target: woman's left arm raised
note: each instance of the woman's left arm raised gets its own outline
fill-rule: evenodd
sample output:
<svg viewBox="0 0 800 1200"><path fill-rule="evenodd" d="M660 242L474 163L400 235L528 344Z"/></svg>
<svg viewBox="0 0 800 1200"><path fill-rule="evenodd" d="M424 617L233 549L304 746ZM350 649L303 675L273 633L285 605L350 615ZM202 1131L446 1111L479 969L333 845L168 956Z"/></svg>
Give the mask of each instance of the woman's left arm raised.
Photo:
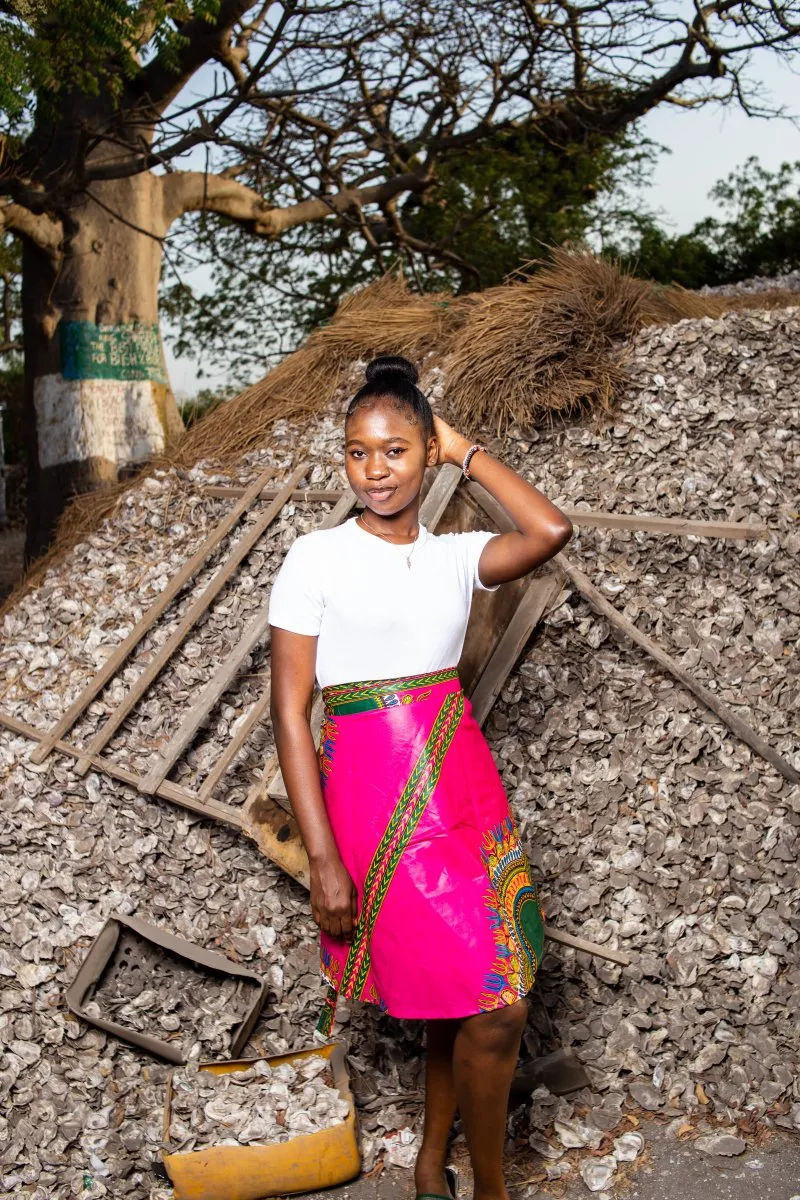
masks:
<svg viewBox="0 0 800 1200"><path fill-rule="evenodd" d="M517 527L515 531L502 534L489 540L481 553L479 568L481 583L490 587L522 577L557 554L572 536L573 528L569 518L553 504L534 486L486 451L478 451L472 457L469 467L470 477L483 486L502 506ZM433 419L439 450L439 464L448 463L461 467L466 453L472 443L437 416Z"/></svg>

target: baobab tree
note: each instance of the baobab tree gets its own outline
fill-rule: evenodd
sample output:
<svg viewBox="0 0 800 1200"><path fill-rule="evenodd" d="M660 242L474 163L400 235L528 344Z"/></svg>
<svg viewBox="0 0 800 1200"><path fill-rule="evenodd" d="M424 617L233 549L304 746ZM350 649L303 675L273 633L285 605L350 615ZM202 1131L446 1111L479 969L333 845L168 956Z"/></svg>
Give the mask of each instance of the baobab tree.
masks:
<svg viewBox="0 0 800 1200"><path fill-rule="evenodd" d="M460 267L459 256L449 245L426 240L406 215L409 196L435 196L438 181L475 148L520 137L557 148L616 137L659 104L760 103L748 79L748 65L757 50L786 56L800 37L800 0L718 0L675 3L623 0L355 0L0 0L0 104L5 115L0 154L0 226L22 242L22 298L29 455L29 557L44 549L68 496L116 479L123 469L161 451L182 429L164 367L158 323L158 286L167 234L187 213L214 212L258 238L279 239L302 224L324 222L356 230L368 246L390 245Z"/></svg>

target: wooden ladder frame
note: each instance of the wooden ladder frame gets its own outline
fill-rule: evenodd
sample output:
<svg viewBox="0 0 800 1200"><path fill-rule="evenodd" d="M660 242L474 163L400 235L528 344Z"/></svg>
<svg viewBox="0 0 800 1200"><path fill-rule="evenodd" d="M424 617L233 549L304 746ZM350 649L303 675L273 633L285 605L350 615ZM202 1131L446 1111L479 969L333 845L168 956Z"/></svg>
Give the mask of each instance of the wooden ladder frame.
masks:
<svg viewBox="0 0 800 1200"><path fill-rule="evenodd" d="M309 466L301 463L280 487L270 486L276 468L265 468L249 488L207 487L204 494L238 501L176 574L51 730L44 731L0 711L0 725L37 743L30 759L40 765L54 750L74 759L79 775L93 768L123 783L245 832L273 862L308 888L308 861L291 811L276 755L272 755L241 808L213 799L213 793L269 707L270 690L268 685L252 704L197 791L168 780L167 775L189 747L250 654L269 639L268 603L249 621L238 643L225 657L143 777L101 753L115 733L288 502L332 502L336 505L317 528L333 528L347 518L357 501L350 490L298 488ZM621 636L631 639L718 716L738 736L793 783L800 781L800 774L735 713L613 607L578 569L561 555L532 576L469 695L476 720L483 724L526 642L565 584L575 587ZM234 528L259 500L269 503L250 529L233 543L219 568L86 747L75 746L66 737L91 702L126 664L134 650ZM574 524L686 536L741 538L764 536L767 531L762 522L701 521L566 509ZM420 519L432 532L437 528L462 478L460 469L450 465L439 468L420 508ZM480 484L467 480L463 490L501 532L514 527L502 506ZM564 944L623 964L629 961L625 954L546 927L547 936ZM314 695L310 725L317 741L323 713L321 694Z"/></svg>

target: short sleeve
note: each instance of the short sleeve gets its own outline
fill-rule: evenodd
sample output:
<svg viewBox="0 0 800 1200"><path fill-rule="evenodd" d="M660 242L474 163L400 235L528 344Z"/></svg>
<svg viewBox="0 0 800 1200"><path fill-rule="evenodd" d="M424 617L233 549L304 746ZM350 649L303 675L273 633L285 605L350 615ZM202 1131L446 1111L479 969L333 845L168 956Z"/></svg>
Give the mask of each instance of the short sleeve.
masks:
<svg viewBox="0 0 800 1200"><path fill-rule="evenodd" d="M313 636L319 634L324 608L324 598L321 583L324 575L319 547L314 547L314 538L305 535L296 539L289 549L274 581L269 600L269 624L292 632Z"/></svg>
<svg viewBox="0 0 800 1200"><path fill-rule="evenodd" d="M499 534L488 531L469 531L460 535L460 540L462 544L462 552L465 557L466 578L472 582L472 590L494 591L498 589L499 584L488 587L481 582L478 569L481 553L488 542Z"/></svg>

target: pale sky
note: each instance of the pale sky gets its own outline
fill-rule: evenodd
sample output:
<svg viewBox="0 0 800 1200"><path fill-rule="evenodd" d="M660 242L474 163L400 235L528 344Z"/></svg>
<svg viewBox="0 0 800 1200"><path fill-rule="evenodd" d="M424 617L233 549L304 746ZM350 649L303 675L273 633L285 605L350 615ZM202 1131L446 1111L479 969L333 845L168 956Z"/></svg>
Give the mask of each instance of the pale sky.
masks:
<svg viewBox="0 0 800 1200"><path fill-rule="evenodd" d="M747 117L739 108L722 109L709 107L694 111L664 104L643 120L641 128L648 137L670 149L660 159L653 174L651 186L643 192L643 199L649 207L660 210L663 222L674 232L686 232L701 218L715 214L716 209L708 194L713 185L755 154L766 169L775 170L783 161L800 161L800 128L786 120ZM800 77L765 58L764 84L775 103L800 114ZM210 376L198 381L196 363L188 358L176 359L167 346L167 358L173 390L193 395L200 387L226 381L223 375Z"/></svg>

